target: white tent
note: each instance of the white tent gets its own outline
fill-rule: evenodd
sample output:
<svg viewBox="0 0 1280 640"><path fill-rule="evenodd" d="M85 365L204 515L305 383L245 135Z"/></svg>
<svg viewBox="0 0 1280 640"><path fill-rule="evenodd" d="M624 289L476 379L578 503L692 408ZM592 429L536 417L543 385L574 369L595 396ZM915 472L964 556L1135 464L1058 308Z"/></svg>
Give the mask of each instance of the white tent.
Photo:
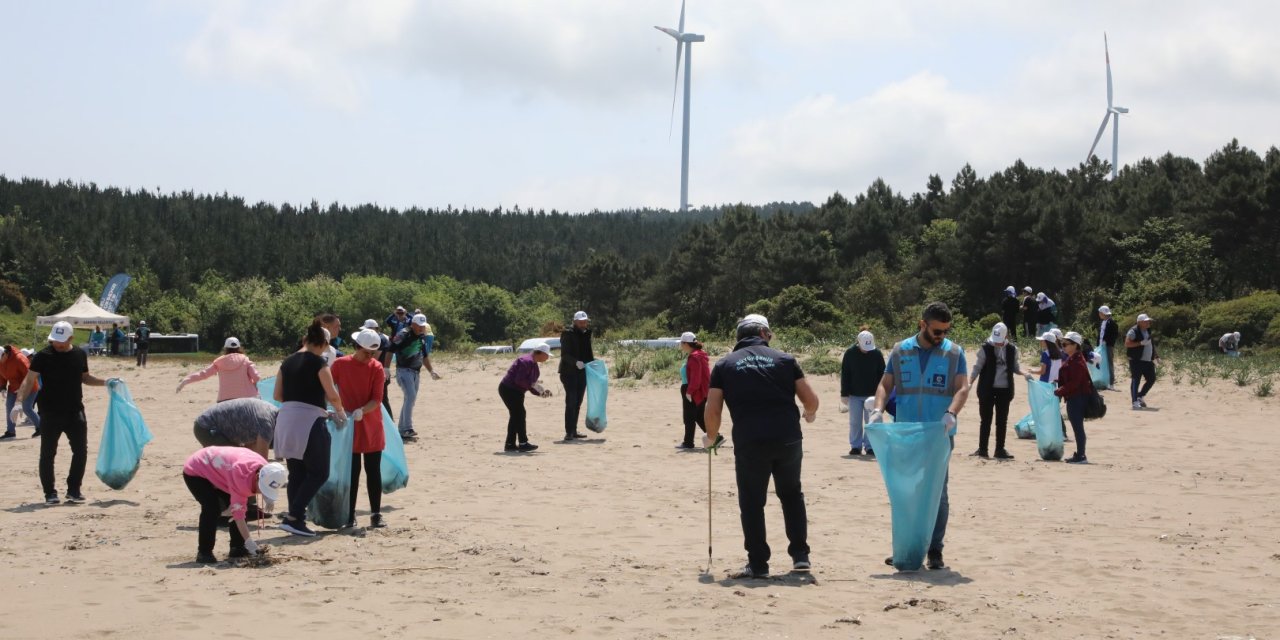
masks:
<svg viewBox="0 0 1280 640"><path fill-rule="evenodd" d="M82 293L74 304L60 313L49 316L38 316L36 322L37 326L50 326L60 321L70 322L74 326L83 327L116 323L127 327L130 319L126 316L117 314L106 311L93 302L88 296Z"/></svg>

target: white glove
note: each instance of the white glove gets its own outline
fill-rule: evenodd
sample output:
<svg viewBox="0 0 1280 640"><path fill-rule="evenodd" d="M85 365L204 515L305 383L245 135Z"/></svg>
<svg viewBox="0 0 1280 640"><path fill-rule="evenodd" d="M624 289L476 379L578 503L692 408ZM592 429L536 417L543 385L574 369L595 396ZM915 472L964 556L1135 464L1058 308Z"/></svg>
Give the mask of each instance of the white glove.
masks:
<svg viewBox="0 0 1280 640"><path fill-rule="evenodd" d="M441 376L437 373L434 371L430 371L430 375L433 381L434 380L440 380Z"/></svg>
<svg viewBox="0 0 1280 640"><path fill-rule="evenodd" d="M870 414L875 408L875 397L871 396L866 399L864 403L864 411Z"/></svg>
<svg viewBox="0 0 1280 640"><path fill-rule="evenodd" d="M1140 344L1145 345L1143 346L1149 345L1151 344L1151 340L1152 339L1148 338L1143 340Z"/></svg>
<svg viewBox="0 0 1280 640"><path fill-rule="evenodd" d="M694 403L693 399L691 395L686 393L684 396L687 401L691 403Z"/></svg>
<svg viewBox="0 0 1280 640"><path fill-rule="evenodd" d="M9 415L9 419L12 423L16 424L20 423L23 416L23 412L22 407L19 405L14 407L11 411Z"/></svg>
<svg viewBox="0 0 1280 640"><path fill-rule="evenodd" d="M384 381L388 382L391 378L391 374L389 368L384 368Z"/></svg>
<svg viewBox="0 0 1280 640"><path fill-rule="evenodd" d="M336 423L334 424L340 428L346 424L347 416L344 409L338 408L331 412L330 413L330 419Z"/></svg>
<svg viewBox="0 0 1280 640"><path fill-rule="evenodd" d="M586 369L585 368L586 364L582 361L576 361L576 367L580 370Z"/></svg>
<svg viewBox="0 0 1280 640"><path fill-rule="evenodd" d="M252 539L248 539L244 541L244 546L247 551L252 555L258 555L260 550L258 544Z"/></svg>
<svg viewBox="0 0 1280 640"><path fill-rule="evenodd" d="M841 397L840 402L838 406L839 413L845 414L849 412L849 407L848 405L849 401L849 397Z"/></svg>
<svg viewBox="0 0 1280 640"><path fill-rule="evenodd" d="M350 415L353 421L358 422L362 419L363 415L363 408L358 408L353 411Z"/></svg>
<svg viewBox="0 0 1280 640"><path fill-rule="evenodd" d="M544 394L546 390L545 390L544 386L540 383L536 383L532 386L532 390L541 397L546 397Z"/></svg>
<svg viewBox="0 0 1280 640"><path fill-rule="evenodd" d="M942 422L947 431L951 431L957 427L957 418L952 412L948 412L943 415Z"/></svg>
<svg viewBox="0 0 1280 640"><path fill-rule="evenodd" d="M260 506L260 510L263 514L268 515L274 512L275 502L264 497Z"/></svg>
<svg viewBox="0 0 1280 640"><path fill-rule="evenodd" d="M110 378L106 381L106 385L108 389L113 389L117 386L123 383L123 380L119 378Z"/></svg>
<svg viewBox="0 0 1280 640"><path fill-rule="evenodd" d="M884 420L882 411L873 409L870 414L868 419L868 423L882 423Z"/></svg>

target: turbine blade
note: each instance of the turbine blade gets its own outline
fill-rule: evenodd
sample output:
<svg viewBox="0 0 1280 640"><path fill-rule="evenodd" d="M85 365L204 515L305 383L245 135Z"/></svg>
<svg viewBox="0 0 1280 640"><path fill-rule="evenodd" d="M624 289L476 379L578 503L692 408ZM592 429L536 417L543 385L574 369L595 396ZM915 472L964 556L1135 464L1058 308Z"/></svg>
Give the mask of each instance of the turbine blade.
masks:
<svg viewBox="0 0 1280 640"><path fill-rule="evenodd" d="M1109 110L1112 106L1113 102L1113 90L1112 75L1109 58L1109 47L1105 32L1104 33L1104 50L1106 62L1107 92L1107 105Z"/></svg>
<svg viewBox="0 0 1280 640"><path fill-rule="evenodd" d="M1103 134L1110 118L1112 114L1109 109L1106 113L1092 145L1086 158L1086 162L1093 157L1095 149Z"/></svg>
<svg viewBox="0 0 1280 640"><path fill-rule="evenodd" d="M681 12L678 24L678 28L679 32L684 33L685 15L685 0L682 0Z"/></svg>
<svg viewBox="0 0 1280 640"><path fill-rule="evenodd" d="M673 97L669 127L669 141L673 135L674 121L674 113L679 93L680 67L682 50L685 44L677 40L677 52L675 66L675 71L673 85Z"/></svg>
<svg viewBox="0 0 1280 640"><path fill-rule="evenodd" d="M678 42L682 41L681 40L680 33L675 30L668 28L659 26L655 26L654 28L672 37Z"/></svg>

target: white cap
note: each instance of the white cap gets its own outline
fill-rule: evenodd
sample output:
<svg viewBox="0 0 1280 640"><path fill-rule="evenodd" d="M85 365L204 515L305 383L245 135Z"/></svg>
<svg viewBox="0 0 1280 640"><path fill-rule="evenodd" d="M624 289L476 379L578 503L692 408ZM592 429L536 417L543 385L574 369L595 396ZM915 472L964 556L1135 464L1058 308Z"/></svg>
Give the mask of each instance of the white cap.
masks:
<svg viewBox="0 0 1280 640"><path fill-rule="evenodd" d="M1097 311L1105 315L1113 315L1108 305L1103 305L1098 308Z"/></svg>
<svg viewBox="0 0 1280 640"><path fill-rule="evenodd" d="M995 324L990 335L989 341L993 344L999 345L1000 344L1005 344L1008 330L1007 327L1004 323L1000 322Z"/></svg>
<svg viewBox="0 0 1280 640"><path fill-rule="evenodd" d="M1039 336L1039 340L1047 342L1056 343L1058 338L1054 333L1050 332L1045 332L1043 335Z"/></svg>
<svg viewBox="0 0 1280 640"><path fill-rule="evenodd" d="M417 314L413 316L412 321L413 324L426 327L428 324L426 316L422 314Z"/></svg>
<svg viewBox="0 0 1280 640"><path fill-rule="evenodd" d="M323 334L325 337L326 342L330 342L332 340L332 336L330 331L326 328L322 328Z"/></svg>
<svg viewBox="0 0 1280 640"><path fill-rule="evenodd" d="M573 316L573 321L589 321L588 315L584 310L580 310L575 312Z"/></svg>
<svg viewBox="0 0 1280 640"><path fill-rule="evenodd" d="M1024 292L1030 294L1028 293L1032 293L1032 287L1026 285L1023 289Z"/></svg>
<svg viewBox="0 0 1280 640"><path fill-rule="evenodd" d="M24 355L27 356L31 356L35 353L33 349L28 348L24 348L19 351Z"/></svg>
<svg viewBox="0 0 1280 640"><path fill-rule="evenodd" d="M1241 336L1240 332L1237 331L1232 334L1235 339L1238 340L1242 337Z"/></svg>
<svg viewBox="0 0 1280 640"><path fill-rule="evenodd" d="M1066 333L1065 337L1066 340L1076 343L1078 345L1082 345L1084 341L1083 336L1077 332L1074 331Z"/></svg>
<svg viewBox="0 0 1280 640"><path fill-rule="evenodd" d="M766 317L760 314L749 314L737 322L737 327L742 327L746 325L755 324L761 325L767 329L771 328Z"/></svg>
<svg viewBox="0 0 1280 640"><path fill-rule="evenodd" d="M258 488L263 497L274 502L278 497L280 488L286 486L288 473L284 466L278 462L269 462L259 469L258 478Z"/></svg>
<svg viewBox="0 0 1280 640"><path fill-rule="evenodd" d="M532 350L534 352L540 352L549 355L551 354L551 348L549 344L544 342L536 345Z"/></svg>
<svg viewBox="0 0 1280 640"><path fill-rule="evenodd" d="M139 325L144 326L146 325L146 322L147 321L143 320L139 322Z"/></svg>
<svg viewBox="0 0 1280 640"><path fill-rule="evenodd" d="M869 331L861 331L857 337L857 343L860 349L865 352L869 352L875 350L876 348L874 340L874 335Z"/></svg>
<svg viewBox="0 0 1280 640"><path fill-rule="evenodd" d="M366 319L363 324L363 328L370 329L378 329L379 325L377 321L373 319Z"/></svg>
<svg viewBox="0 0 1280 640"><path fill-rule="evenodd" d="M237 337L228 337L224 342L224 349L236 349L241 348L241 344Z"/></svg>
<svg viewBox="0 0 1280 640"><path fill-rule="evenodd" d="M396 312L404 312L407 310L402 306L397 306L395 309Z"/></svg>
<svg viewBox="0 0 1280 640"><path fill-rule="evenodd" d="M74 337L74 330L71 324L65 321L60 321L54 324L47 339L52 342L66 342L70 340Z"/></svg>
<svg viewBox="0 0 1280 640"><path fill-rule="evenodd" d="M681 343L693 343L697 342L697 336L692 332L687 331L682 333L679 339Z"/></svg>
<svg viewBox="0 0 1280 640"><path fill-rule="evenodd" d="M1137 322L1146 322L1153 321L1151 317L1144 313L1138 315Z"/></svg>
<svg viewBox="0 0 1280 640"><path fill-rule="evenodd" d="M1016 291L1014 286L1010 285L1005 288L1005 292L1010 295L1015 295Z"/></svg>
<svg viewBox="0 0 1280 640"><path fill-rule="evenodd" d="M1060 328L1055 327L1049 331L1059 340L1063 339L1064 335Z"/></svg>
<svg viewBox="0 0 1280 640"><path fill-rule="evenodd" d="M361 347L367 349L378 349L381 345L381 335L374 329L365 328L358 332L351 334L351 339Z"/></svg>
<svg viewBox="0 0 1280 640"><path fill-rule="evenodd" d="M1047 297L1045 293L1043 292L1037 292L1036 297L1037 301L1044 301Z"/></svg>

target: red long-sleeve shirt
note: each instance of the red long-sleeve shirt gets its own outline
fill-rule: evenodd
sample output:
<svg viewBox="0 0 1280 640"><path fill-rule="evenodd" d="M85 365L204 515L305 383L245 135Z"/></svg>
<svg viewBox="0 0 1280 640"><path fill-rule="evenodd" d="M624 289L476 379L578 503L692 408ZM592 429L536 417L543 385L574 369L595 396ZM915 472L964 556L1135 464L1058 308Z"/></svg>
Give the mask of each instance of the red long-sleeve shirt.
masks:
<svg viewBox="0 0 1280 640"><path fill-rule="evenodd" d="M709 392L710 371L709 360L705 350L695 349L689 353L686 369L688 384L687 392L695 404L700 404L707 399Z"/></svg>
<svg viewBox="0 0 1280 640"><path fill-rule="evenodd" d="M1064 362L1060 370L1058 379L1059 387L1055 391L1056 395L1065 399L1090 394L1093 388L1093 383L1083 354L1078 351Z"/></svg>

